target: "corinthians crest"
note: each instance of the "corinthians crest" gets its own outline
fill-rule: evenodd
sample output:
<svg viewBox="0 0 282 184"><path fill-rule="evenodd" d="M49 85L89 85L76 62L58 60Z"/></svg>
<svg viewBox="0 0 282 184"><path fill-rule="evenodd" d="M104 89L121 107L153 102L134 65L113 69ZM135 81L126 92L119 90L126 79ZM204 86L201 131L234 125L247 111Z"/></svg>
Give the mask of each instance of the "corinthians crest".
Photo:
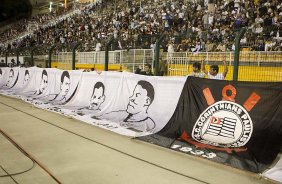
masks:
<svg viewBox="0 0 282 184"><path fill-rule="evenodd" d="M210 106L201 114L193 128L192 135L193 139L203 143L221 147L240 147L245 145L249 140L251 136L253 130L253 126L252 121L247 111L240 105L233 102L227 101L219 101Z"/></svg>
<svg viewBox="0 0 282 184"><path fill-rule="evenodd" d="M192 134L192 138L197 141L206 144L219 147L225 147L236 148L241 147L247 144L251 137L253 130L253 125L252 120L248 113L255 105L260 99L260 96L255 93L252 93L242 106L235 102L236 90L232 85L228 85L223 88L222 92L223 100L221 101L215 102L209 88L204 89L203 92L209 107L202 112L196 122L193 128ZM227 91L230 91L229 95L227 95Z"/></svg>

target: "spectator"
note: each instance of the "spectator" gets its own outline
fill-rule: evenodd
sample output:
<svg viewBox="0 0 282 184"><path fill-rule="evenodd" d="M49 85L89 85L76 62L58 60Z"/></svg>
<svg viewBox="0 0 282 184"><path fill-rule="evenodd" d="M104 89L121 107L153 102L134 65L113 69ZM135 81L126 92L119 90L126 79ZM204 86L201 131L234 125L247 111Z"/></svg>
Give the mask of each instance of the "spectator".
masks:
<svg viewBox="0 0 282 184"><path fill-rule="evenodd" d="M168 46L167 44L168 50L168 54L170 58L173 56L174 50L174 44L171 42L173 41L169 41Z"/></svg>
<svg viewBox="0 0 282 184"><path fill-rule="evenodd" d="M210 68L209 72L207 71L206 71L205 67L204 60L202 60L202 70L208 77L210 79L224 80L225 76L226 77L228 70L227 64L225 58L225 56L223 59L224 69L223 73L219 73L219 66L217 65L211 65Z"/></svg>
<svg viewBox="0 0 282 184"><path fill-rule="evenodd" d="M0 65L0 67L6 67L6 64L2 58Z"/></svg>
<svg viewBox="0 0 282 184"><path fill-rule="evenodd" d="M205 2L196 0L190 1L156 1L152 4L148 4L152 1L143 1L141 9L137 1L127 0L120 0L117 7L115 3L104 3L107 1L96 1L98 4L81 9L79 14L74 13L66 17L61 16L73 10L72 8L64 9L46 14L40 14L29 20L23 20L15 24L5 31L0 32L1 45L0 52L6 51L8 49L15 49L33 46L39 47L43 45L52 45L58 43L67 44L80 41L87 42L86 46L81 49L88 51L94 50L98 51L101 46L96 46L95 40L98 39L101 45L112 35L119 41L119 48L149 48L153 40L143 39L144 36L152 36L157 35L165 31L171 37L178 35L188 38L191 42L175 42L173 52L184 51L189 51L196 46L196 40L201 40L201 50L213 51L212 47L203 49L205 44L207 46L208 39L212 44L216 45L224 40L234 40L235 33L233 29L232 24L239 28L245 26L252 30L255 36L263 36L263 39L270 35L264 33L270 30L276 31L275 27L281 26L282 22L281 1L258 1L258 3L250 1L235 0L214 2L214 11L210 12L204 11L208 5L207 0ZM27 34L27 36L16 40L10 43L5 41ZM34 22L37 28L32 30L29 22ZM247 40L253 37L253 34L247 34ZM277 36L277 32L269 36L273 37ZM192 48L191 43L195 42Z"/></svg>
<svg viewBox="0 0 282 184"><path fill-rule="evenodd" d="M193 71L190 76L198 77L203 78L205 77L205 73L201 72L201 63L197 62L194 62L192 66L193 67Z"/></svg>
<svg viewBox="0 0 282 184"><path fill-rule="evenodd" d="M144 71L142 71L140 66L136 69L135 74L145 75L149 76L153 76L153 74L151 70L151 64L146 63L144 67Z"/></svg>
<svg viewBox="0 0 282 184"><path fill-rule="evenodd" d="M95 47L95 51L97 52L101 51L101 46L102 46L99 40L98 40Z"/></svg>

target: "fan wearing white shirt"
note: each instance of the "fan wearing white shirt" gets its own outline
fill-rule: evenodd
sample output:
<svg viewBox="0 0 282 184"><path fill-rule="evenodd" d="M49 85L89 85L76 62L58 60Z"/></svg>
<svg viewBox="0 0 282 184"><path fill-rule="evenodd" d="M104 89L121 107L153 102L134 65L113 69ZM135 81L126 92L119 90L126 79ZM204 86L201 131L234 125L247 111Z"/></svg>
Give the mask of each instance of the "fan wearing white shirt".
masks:
<svg viewBox="0 0 282 184"><path fill-rule="evenodd" d="M197 62L194 62L192 66L193 67L193 71L190 76L198 77L203 78L205 77L205 73L201 72L201 63Z"/></svg>
<svg viewBox="0 0 282 184"><path fill-rule="evenodd" d="M218 65L211 65L210 68L209 73L205 68L204 60L202 60L202 72L204 72L208 77L210 79L224 80L225 76L226 77L228 70L228 69L225 57L223 59L224 69L223 73L217 73L219 72L219 68Z"/></svg>
<svg viewBox="0 0 282 184"><path fill-rule="evenodd" d="M98 52L101 51L101 46L102 46L99 40L96 44L95 52L96 51Z"/></svg>

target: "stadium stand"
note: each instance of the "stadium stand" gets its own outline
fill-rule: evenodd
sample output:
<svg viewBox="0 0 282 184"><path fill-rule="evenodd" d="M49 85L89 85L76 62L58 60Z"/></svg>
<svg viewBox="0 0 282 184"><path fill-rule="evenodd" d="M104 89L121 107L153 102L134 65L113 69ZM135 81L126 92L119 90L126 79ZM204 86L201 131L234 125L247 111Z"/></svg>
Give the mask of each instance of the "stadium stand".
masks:
<svg viewBox="0 0 282 184"><path fill-rule="evenodd" d="M79 52L103 51L109 38L111 37L116 38L110 50L122 50L121 56L138 59L138 57L133 56L128 52L124 52L124 50L137 49L153 49L157 38L162 34L166 35L164 40L161 44L161 52L172 52L173 60L163 57L163 61L171 65L171 71L176 68L180 71L183 70L183 66L179 65L178 60L185 64L186 72L177 72L176 75L186 75L190 71L188 65L195 61L200 61L203 57L194 55L204 51L209 63L220 62L220 54L215 53L230 52L229 62L232 66L233 53L235 48L234 41L238 29L246 27L247 31L241 41L241 46L243 53L240 57L240 62L247 63L251 66L254 65L260 66L262 62L271 67L275 67L281 60L282 42L282 2L275 0L243 1L244 0L217 1L210 3L206 0L188 0L172 1L150 0L139 1L135 0L107 1L100 0L89 4L71 7L63 11L46 14L40 14L28 20L23 20L11 26L12 28L1 33L0 55L3 57L7 51L10 53L16 50L24 51L31 48L38 48L38 54L48 54L48 48L54 45L65 45L56 47L56 53L63 52L71 52L71 49L74 44L80 42L81 44L78 49ZM36 29L29 30L28 22L36 22ZM148 60L140 58L140 62L153 62L153 59ZM184 58L177 58L178 54L187 53ZM84 69L92 69L91 64ZM150 53L152 59L155 53ZM170 76L173 73L167 72ZM267 71L272 72L272 69Z"/></svg>
<svg viewBox="0 0 282 184"><path fill-rule="evenodd" d="M197 0L189 1L177 1L173 2L156 0L144 0L141 5L139 1L132 1L124 0L117 3L116 5L114 1L98 1L96 5L82 9L81 13L60 21L60 17L64 14L66 10L59 13L55 12L48 14L43 14L30 18L39 24L38 28L34 33L3 46L5 49L26 47L31 46L39 46L43 44L66 43L70 43L78 41L82 41L86 44L84 50L94 50L94 47L87 47L92 41L94 46L98 40L103 40L111 36L118 38L117 49L131 48L138 43L143 36L157 35L163 32L167 33L169 39L173 41L175 51L226 51L234 49L233 41L236 29L243 27L248 27L248 32L242 41L247 43L243 46L249 50L268 50L276 51L281 50L282 29L281 25L282 21L282 3L276 0L246 1L217 1L214 5L214 10L209 10L209 6L208 1ZM1 40L10 40L16 37L26 30L28 20L22 20L22 22L13 25L12 28L1 33ZM150 43L143 42L143 48L150 48ZM50 26L43 26L51 22L55 23ZM252 47L247 46L254 43ZM148 40L151 42L155 40Z"/></svg>

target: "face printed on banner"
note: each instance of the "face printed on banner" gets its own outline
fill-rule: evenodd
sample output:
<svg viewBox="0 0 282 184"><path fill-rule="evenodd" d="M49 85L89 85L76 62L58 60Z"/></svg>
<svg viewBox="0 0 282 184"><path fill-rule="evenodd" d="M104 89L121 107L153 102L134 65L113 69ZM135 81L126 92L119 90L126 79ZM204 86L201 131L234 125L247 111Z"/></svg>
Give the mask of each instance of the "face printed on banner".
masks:
<svg viewBox="0 0 282 184"><path fill-rule="evenodd" d="M68 72L66 71L65 70L62 74L61 79L61 88L60 95L65 96L67 95L70 89L70 76Z"/></svg>
<svg viewBox="0 0 282 184"><path fill-rule="evenodd" d="M154 91L153 87L149 82L145 81L139 81L135 87L135 88L132 95L129 99L129 102L127 106L127 110L126 111L130 114L137 114L143 112L147 113L147 110L154 98Z"/></svg>
<svg viewBox="0 0 282 184"><path fill-rule="evenodd" d="M26 85L28 82L30 78L29 72L27 69L25 72L24 78L23 85Z"/></svg>
<svg viewBox="0 0 282 184"><path fill-rule="evenodd" d="M6 86L10 87L8 86L10 86L14 76L14 71L12 68L9 73L9 75Z"/></svg>
<svg viewBox="0 0 282 184"><path fill-rule="evenodd" d="M103 83L101 82L97 82L94 87L92 96L91 96L89 109L96 110L100 110L100 108L101 104L105 101L105 97L104 92L105 88Z"/></svg>
<svg viewBox="0 0 282 184"><path fill-rule="evenodd" d="M154 121L149 115L147 111L149 107L152 103L154 99L154 89L152 85L152 84L147 81L142 80L137 82L137 84L134 89L132 96L129 97L129 103L128 103L126 111L128 114L127 116L120 125L123 127L130 128L130 129L138 132L149 131L153 131L156 125Z"/></svg>
<svg viewBox="0 0 282 184"><path fill-rule="evenodd" d="M48 85L48 75L46 70L43 70L42 75L42 76L39 89L38 94L39 95L43 93L47 87Z"/></svg>

